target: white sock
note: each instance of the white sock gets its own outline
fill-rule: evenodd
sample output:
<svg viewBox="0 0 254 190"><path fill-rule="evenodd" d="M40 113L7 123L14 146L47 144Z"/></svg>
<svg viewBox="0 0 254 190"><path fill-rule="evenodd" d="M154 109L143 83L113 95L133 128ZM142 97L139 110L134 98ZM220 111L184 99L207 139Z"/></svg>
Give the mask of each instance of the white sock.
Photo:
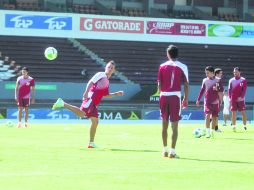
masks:
<svg viewBox="0 0 254 190"><path fill-rule="evenodd" d="M206 128L206 133L209 134L210 134L210 128Z"/></svg>
<svg viewBox="0 0 254 190"><path fill-rule="evenodd" d="M170 150L170 154L175 154L175 149L171 148Z"/></svg>
<svg viewBox="0 0 254 190"><path fill-rule="evenodd" d="M21 124L20 120L18 123L19 124Z"/></svg>
<svg viewBox="0 0 254 190"><path fill-rule="evenodd" d="M168 147L166 146L164 147L163 148L163 152L168 152Z"/></svg>
<svg viewBox="0 0 254 190"><path fill-rule="evenodd" d="M232 125L233 128L236 128L236 125Z"/></svg>

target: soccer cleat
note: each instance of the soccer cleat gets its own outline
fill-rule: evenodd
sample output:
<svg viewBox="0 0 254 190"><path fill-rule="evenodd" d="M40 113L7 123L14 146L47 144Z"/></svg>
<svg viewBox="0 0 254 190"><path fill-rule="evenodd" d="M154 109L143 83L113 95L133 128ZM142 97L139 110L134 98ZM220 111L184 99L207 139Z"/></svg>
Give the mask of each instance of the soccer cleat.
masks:
<svg viewBox="0 0 254 190"><path fill-rule="evenodd" d="M162 152L162 156L164 157L168 157L169 155L170 154L166 151L164 152Z"/></svg>
<svg viewBox="0 0 254 190"><path fill-rule="evenodd" d="M174 159L179 159L180 157L178 155L174 154L170 154L169 157L169 158Z"/></svg>
<svg viewBox="0 0 254 190"><path fill-rule="evenodd" d="M21 123L18 123L17 126L17 128L21 128Z"/></svg>
<svg viewBox="0 0 254 190"><path fill-rule="evenodd" d="M87 148L98 148L95 144L94 142L91 142L89 143Z"/></svg>
<svg viewBox="0 0 254 190"><path fill-rule="evenodd" d="M24 125L24 128L28 128L28 124L26 122Z"/></svg>
<svg viewBox="0 0 254 190"><path fill-rule="evenodd" d="M236 132L236 127L231 128L233 129L233 132Z"/></svg>
<svg viewBox="0 0 254 190"><path fill-rule="evenodd" d="M211 134L209 133L207 133L205 137L207 138L211 138Z"/></svg>
<svg viewBox="0 0 254 190"><path fill-rule="evenodd" d="M218 129L216 130L214 131L216 132L220 132L218 133L222 132L222 130Z"/></svg>
<svg viewBox="0 0 254 190"><path fill-rule="evenodd" d="M242 128L246 131L247 131L247 127L245 126Z"/></svg>
<svg viewBox="0 0 254 190"><path fill-rule="evenodd" d="M64 106L64 102L61 98L57 98L59 99L53 104L52 110L56 110L57 109L65 107Z"/></svg>

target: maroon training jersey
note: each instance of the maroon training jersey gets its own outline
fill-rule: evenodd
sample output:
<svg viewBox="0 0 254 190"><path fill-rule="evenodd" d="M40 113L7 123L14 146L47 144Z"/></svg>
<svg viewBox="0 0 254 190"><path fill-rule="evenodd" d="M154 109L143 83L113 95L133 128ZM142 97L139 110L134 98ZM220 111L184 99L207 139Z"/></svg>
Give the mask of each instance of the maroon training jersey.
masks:
<svg viewBox="0 0 254 190"><path fill-rule="evenodd" d="M30 90L31 86L35 86L35 82L33 78L29 76L28 78L24 78L24 76L21 76L17 78L17 82L19 85L18 93L18 97L16 98L22 99L26 99L30 98Z"/></svg>
<svg viewBox="0 0 254 190"><path fill-rule="evenodd" d="M99 72L95 74L90 80L93 84L92 86L89 90L88 94L88 98L91 98L94 104L97 105L100 103L103 96L109 95L109 80L105 72Z"/></svg>
<svg viewBox="0 0 254 190"><path fill-rule="evenodd" d="M228 93L229 97L231 101L244 101L247 88L247 82L245 78L241 77L234 77L229 80Z"/></svg>
<svg viewBox="0 0 254 190"><path fill-rule="evenodd" d="M189 81L188 76L188 69L186 65L178 61L168 61L160 65L158 73L158 82L160 82L161 86L161 95L166 95L167 97L167 93L174 92L181 92L181 86L182 82L187 82Z"/></svg>
<svg viewBox="0 0 254 190"><path fill-rule="evenodd" d="M202 84L201 89L199 95L197 99L197 101L200 101L204 93L205 93L204 102L206 104L219 104L219 93L217 92L223 92L224 90L224 88L220 79L215 77L213 78L204 78Z"/></svg>

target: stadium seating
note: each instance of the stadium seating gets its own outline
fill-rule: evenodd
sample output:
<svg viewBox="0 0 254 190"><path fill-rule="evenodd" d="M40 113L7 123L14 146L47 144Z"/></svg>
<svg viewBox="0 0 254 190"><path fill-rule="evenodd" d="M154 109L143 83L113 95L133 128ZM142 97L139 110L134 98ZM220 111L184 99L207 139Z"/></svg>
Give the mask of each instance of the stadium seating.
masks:
<svg viewBox="0 0 254 190"><path fill-rule="evenodd" d="M114 59L117 64L117 70L121 72L131 80L142 85L153 85L157 83L157 73L159 64L167 60L165 50L169 43L136 42L132 42L103 40L85 40L83 39L79 41L103 59ZM224 83L227 84L228 79L232 77L232 73L233 67L239 66L242 70L244 76L248 79L249 83L254 84L254 76L252 75L254 68L252 65L254 47L229 46L221 45L214 45L190 44L176 44L180 49L180 58L179 60L188 65L191 84L200 84L204 76L204 67L210 65L222 68L224 72Z"/></svg>
<svg viewBox="0 0 254 190"><path fill-rule="evenodd" d="M37 81L74 82L82 82L87 81L97 72L105 70L103 67L95 63L90 57L85 55L78 51L78 49L72 47L72 46L66 39L58 38L48 38L28 37L24 37L0 36L0 49L4 57L5 56L10 56L12 60L15 60L17 64L21 66L21 67L26 66L29 68L31 75L37 78ZM59 53L57 59L53 61L49 61L44 58L44 49L49 46L53 46L57 48ZM121 81L116 76L112 77L112 81L117 83ZM16 80L13 77L12 80Z"/></svg>

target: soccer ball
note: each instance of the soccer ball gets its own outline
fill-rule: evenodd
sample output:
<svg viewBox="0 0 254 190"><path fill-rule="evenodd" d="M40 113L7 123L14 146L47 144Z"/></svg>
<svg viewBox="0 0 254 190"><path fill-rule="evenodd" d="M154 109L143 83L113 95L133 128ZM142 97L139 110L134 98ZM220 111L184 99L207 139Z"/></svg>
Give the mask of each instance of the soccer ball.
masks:
<svg viewBox="0 0 254 190"><path fill-rule="evenodd" d="M12 121L8 120L5 124L6 127L10 128L14 126L14 123Z"/></svg>
<svg viewBox="0 0 254 190"><path fill-rule="evenodd" d="M202 129L198 128L196 128L195 130L194 128L193 134L195 138L200 138L202 135Z"/></svg>
<svg viewBox="0 0 254 190"><path fill-rule="evenodd" d="M44 52L45 58L49 60L53 60L57 58L58 53L56 49L53 47L50 47L46 48Z"/></svg>

